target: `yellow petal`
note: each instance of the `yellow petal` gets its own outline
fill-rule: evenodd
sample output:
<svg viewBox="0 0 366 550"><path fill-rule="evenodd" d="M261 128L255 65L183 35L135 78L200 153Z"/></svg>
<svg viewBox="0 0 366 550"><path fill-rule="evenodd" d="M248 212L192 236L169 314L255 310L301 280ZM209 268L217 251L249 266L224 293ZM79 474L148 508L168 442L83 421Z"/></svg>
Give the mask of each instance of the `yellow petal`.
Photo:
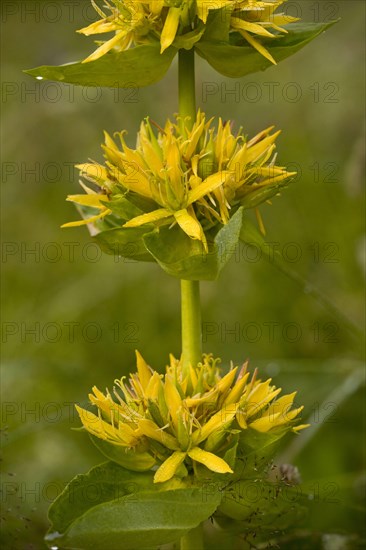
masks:
<svg viewBox="0 0 366 550"><path fill-rule="evenodd" d="M140 419L138 425L139 423L139 428L144 435L159 442L169 449L174 450L179 450L179 445L177 440L172 436L161 429L152 421L148 419Z"/></svg>
<svg viewBox="0 0 366 550"><path fill-rule="evenodd" d="M282 25L287 25L294 22L299 21L300 18L290 16L284 13L280 13L278 14L274 14L270 19L270 25L278 29L279 31L279 27L284 26ZM284 32L287 32L286 29L280 29Z"/></svg>
<svg viewBox="0 0 366 550"><path fill-rule="evenodd" d="M163 7L164 7L164 1L162 0L151 0L149 3L149 9L153 15L159 16Z"/></svg>
<svg viewBox="0 0 366 550"><path fill-rule="evenodd" d="M205 465L209 469L215 472L224 474L225 473L233 473L233 471L227 463L221 458L210 452L202 450L198 446L188 451L189 457L196 461Z"/></svg>
<svg viewBox="0 0 366 550"><path fill-rule="evenodd" d="M285 395L278 399L267 409L266 414L267 416L271 416L276 414L285 415L292 406L294 400L296 396L297 392L296 391L292 393Z"/></svg>
<svg viewBox="0 0 366 550"><path fill-rule="evenodd" d="M193 189L189 191L188 196L188 204L192 204L201 198L210 193L225 182L233 174L229 171L220 171L209 176L199 185Z"/></svg>
<svg viewBox="0 0 366 550"><path fill-rule="evenodd" d="M100 209L104 209L107 207L101 203L101 201L108 202L109 200L108 195L101 195L96 193L94 194L87 194L69 195L66 200L76 203L81 205L88 206Z"/></svg>
<svg viewBox="0 0 366 550"><path fill-rule="evenodd" d="M245 157L245 163L252 163L258 161L262 155L264 155L267 151L273 144L277 138L281 131L278 131L273 134L268 136L252 145L247 147L247 153Z"/></svg>
<svg viewBox="0 0 366 550"><path fill-rule="evenodd" d="M88 26L83 28L76 31L77 32L86 36L89 36L93 34L100 34L113 31L116 30L116 26L115 22L107 21L108 20L103 20L101 21L97 21L93 23Z"/></svg>
<svg viewBox="0 0 366 550"><path fill-rule="evenodd" d="M109 441L117 445L124 446L129 446L129 437L126 438L120 431L94 414L76 405L75 406L76 408L82 423L86 430L97 437L104 440Z"/></svg>
<svg viewBox="0 0 366 550"><path fill-rule="evenodd" d="M212 404L212 407L216 401L215 397L217 393L217 389L213 388L211 391L207 392L201 396L200 397L200 393L197 397L186 398L184 401L185 405L189 408L196 407L204 403L208 402Z"/></svg>
<svg viewBox="0 0 366 550"><path fill-rule="evenodd" d="M239 31L242 35L253 48L254 48L262 55L272 63L275 65L277 64L275 60L264 46L246 31L245 30L241 30Z"/></svg>
<svg viewBox="0 0 366 550"><path fill-rule="evenodd" d="M302 430L307 428L310 427L310 424L303 424L296 426L292 428L292 431L296 433L297 433Z"/></svg>
<svg viewBox="0 0 366 550"><path fill-rule="evenodd" d="M274 35L272 34L260 25L255 23L248 22L242 19L234 17L232 17L231 20L231 24L232 28L236 29L240 29L262 36L273 37Z"/></svg>
<svg viewBox="0 0 366 550"><path fill-rule="evenodd" d="M90 218L77 221L73 222L69 222L62 225L61 224L61 228L77 227L80 226L95 222L96 221L111 213L111 210L107 209L106 210L97 215L90 217Z"/></svg>
<svg viewBox="0 0 366 550"><path fill-rule="evenodd" d="M123 227L137 227L144 224L153 223L162 219L164 219L172 216L172 213L166 209L159 209L149 213L143 214L132 219L125 223Z"/></svg>
<svg viewBox="0 0 366 550"><path fill-rule="evenodd" d="M177 429L177 425L178 419L177 414L182 405L182 400L178 391L175 385L171 379L169 375L166 375L165 380L164 391L165 401L168 407L172 420L175 429Z"/></svg>
<svg viewBox="0 0 366 550"><path fill-rule="evenodd" d="M181 8L171 7L168 12L161 35L161 53L172 44L175 38L178 29L181 11Z"/></svg>
<svg viewBox="0 0 366 550"><path fill-rule="evenodd" d="M275 416L272 415L271 417L265 416L254 421L250 423L250 427L260 432L265 433L275 427L274 420L275 420Z"/></svg>
<svg viewBox="0 0 366 550"><path fill-rule="evenodd" d="M80 170L82 176L86 176L86 177L90 178L98 184L101 185L108 179L108 175L107 171L105 167L99 164L95 163L85 163L81 164L77 164L75 167Z"/></svg>
<svg viewBox="0 0 366 550"><path fill-rule="evenodd" d="M255 214L259 229L262 235L265 236L266 234L266 232L264 224L262 217L258 208L257 207L253 210L255 210Z"/></svg>
<svg viewBox="0 0 366 550"><path fill-rule="evenodd" d="M149 399L156 401L158 398L159 394L159 390L161 386L161 375L159 375L155 370L153 374L154 375L152 375L148 384L145 391L146 398Z"/></svg>
<svg viewBox="0 0 366 550"><path fill-rule="evenodd" d="M139 352L136 349L137 369L141 385L144 391L146 389L149 382L152 376L152 372L151 370Z"/></svg>
<svg viewBox="0 0 366 550"><path fill-rule="evenodd" d="M231 385L234 380L237 370L238 367L234 367L236 368L230 370L216 385L216 389L217 388L219 392L224 393L229 389Z"/></svg>
<svg viewBox="0 0 366 550"><path fill-rule="evenodd" d="M172 478L176 472L178 468L185 458L187 453L179 451L175 451L170 457L163 462L156 472L154 476L154 483L165 482Z"/></svg>
<svg viewBox="0 0 366 550"><path fill-rule="evenodd" d="M217 0L213 1L203 0L197 0L197 14L200 19L205 23L206 23L209 12L211 10L224 8L225 6L229 6L232 4L232 0Z"/></svg>
<svg viewBox="0 0 366 550"><path fill-rule="evenodd" d="M190 215L186 209L182 209L174 213L174 217L181 228L187 235L193 239L203 240L203 230L199 222L194 218Z"/></svg>
<svg viewBox="0 0 366 550"><path fill-rule="evenodd" d="M194 444L198 444L205 440L210 434L232 420L236 414L238 408L238 404L231 404L224 407L210 418L202 427L194 432L192 436L192 441Z"/></svg>
<svg viewBox="0 0 366 550"><path fill-rule="evenodd" d="M116 46L120 41L124 39L127 33L123 30L116 33L114 37L109 40L105 42L99 47L89 56L81 62L84 63L94 61L98 59L104 55Z"/></svg>
<svg viewBox="0 0 366 550"><path fill-rule="evenodd" d="M250 414L254 411L256 411L257 406L271 393L270 384L272 379L267 379L266 381L255 384L252 390L249 395L244 397L244 399L241 404L245 406L247 413Z"/></svg>
<svg viewBox="0 0 366 550"><path fill-rule="evenodd" d="M204 129L205 123L205 118L203 117L199 125L195 125L189 135L189 138L186 144L186 147L184 152L184 156L187 161L190 161L195 151L196 147Z"/></svg>
<svg viewBox="0 0 366 550"><path fill-rule="evenodd" d="M227 405L240 401L244 387L245 387L247 380L249 376L249 372L245 374L241 380L237 381L233 388L230 391L230 392L225 399L224 404Z"/></svg>

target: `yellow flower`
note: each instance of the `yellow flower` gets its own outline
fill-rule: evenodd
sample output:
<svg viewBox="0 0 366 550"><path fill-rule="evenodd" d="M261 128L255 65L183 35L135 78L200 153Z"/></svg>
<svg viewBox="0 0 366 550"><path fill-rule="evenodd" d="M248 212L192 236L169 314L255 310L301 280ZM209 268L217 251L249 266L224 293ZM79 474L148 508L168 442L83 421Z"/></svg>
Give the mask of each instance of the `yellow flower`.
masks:
<svg viewBox="0 0 366 550"><path fill-rule="evenodd" d="M83 187L87 194L83 195L72 195L68 196L67 200L75 203L79 205L84 206L95 208L99 213L85 219L80 220L66 223L61 226L63 228L70 227L74 227L93 223L102 218L113 212L102 202L108 202L108 196L102 194L98 194L92 190L83 185Z"/></svg>
<svg viewBox="0 0 366 550"><path fill-rule="evenodd" d="M275 164L275 141L279 132L272 133L273 127L268 128L249 140L244 135L241 128L237 134L233 134L231 122L219 121L217 131L212 127L213 119L208 120L200 110L192 126L188 126L188 120L178 119L175 124L168 120L164 128L158 128L157 136L148 118L142 122L138 136L136 149L129 148L125 141L124 132L117 134L119 145L106 133L103 148L106 160L105 167L94 162L78 165L82 175L97 186L103 194L99 195L87 188L88 201L95 201L91 205L101 209L99 217L107 215L113 210L112 201L109 211L105 203L115 195L122 196L134 203L140 197L140 213L120 223L125 227L136 227L151 223L157 227L178 225L183 232L191 238L201 241L207 252L206 232L216 226L226 224L239 207L255 208L261 230L263 226L257 207L260 203L277 194L279 189L295 174ZM80 204L80 195L68 199ZM85 220L78 224L89 222Z"/></svg>
<svg viewBox="0 0 366 550"><path fill-rule="evenodd" d="M240 369L231 365L230 371L222 377L218 366L219 360L205 354L200 364L184 369L180 361L171 356L165 375L160 375L149 367L137 351L137 373L131 375L128 384L122 379L116 380L112 395L108 390L105 395L95 387L89 397L91 403L97 407L97 415L80 407L76 407L84 427L93 435L120 449L121 454L134 451L137 458L143 455L144 461L138 461L150 469L154 464L158 465L154 477L155 482L167 481L177 474L183 476L196 471L197 464L202 464L211 471L222 474L233 473L233 464L228 464L225 454L239 432L243 435L249 430L265 433L281 430L297 432L307 426L294 424L303 407L292 409L295 393L276 399L281 390L274 387L269 380L262 382L256 379L256 372L250 379L246 364Z"/></svg>
<svg viewBox="0 0 366 550"><path fill-rule="evenodd" d="M101 43L97 49L88 57L83 62L88 62L96 60L112 50L121 51L128 49L131 45L138 44L142 44L148 41L147 37L150 33L153 35L157 33L161 25L159 16L164 4L163 0L151 0L151 2L141 2L137 0L131 0L127 1L121 0L105 0L105 6L111 14L106 13L92 0L92 5L102 19L84 28L80 29L78 32L87 36L95 34L102 34L111 32L115 32L115 35L107 41Z"/></svg>
<svg viewBox="0 0 366 550"><path fill-rule="evenodd" d="M104 11L92 0L92 4L97 12L101 19L78 31L86 36L114 32L114 36L105 42L101 42L98 48L84 62L94 61L112 50L123 51L135 45L151 43L159 39L161 46L161 53L175 42L176 37L184 37L207 24L209 14L219 10L226 10L230 20L230 31L232 35L236 34L248 44L273 63L277 63L260 41L262 37L274 39L281 33L288 32L284 27L298 19L282 13L274 13L285 0L214 0L177 0L173 2L169 0L105 0L105 7L108 13ZM198 41L201 34L197 34Z"/></svg>

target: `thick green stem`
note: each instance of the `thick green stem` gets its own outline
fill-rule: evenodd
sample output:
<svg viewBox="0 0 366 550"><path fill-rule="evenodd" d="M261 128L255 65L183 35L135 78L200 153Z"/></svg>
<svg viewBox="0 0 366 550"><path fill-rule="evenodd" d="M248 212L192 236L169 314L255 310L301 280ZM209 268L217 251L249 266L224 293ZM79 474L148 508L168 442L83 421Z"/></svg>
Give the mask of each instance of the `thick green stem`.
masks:
<svg viewBox="0 0 366 550"><path fill-rule="evenodd" d="M199 281L181 280L181 287L182 334L182 356L183 368L188 368L189 364L196 365L201 359L202 354L201 341L201 321L200 304ZM196 116L195 83L194 50L187 50L181 49L179 52L178 73L179 95L179 114L183 117L190 117L190 124L192 126ZM186 120L185 125L189 124Z"/></svg>
<svg viewBox="0 0 366 550"><path fill-rule="evenodd" d="M195 84L195 75L194 52L193 48L192 50L179 49L178 74L179 98L179 114L183 117L191 117L192 125L196 115Z"/></svg>
<svg viewBox="0 0 366 550"><path fill-rule="evenodd" d="M201 325L200 298L199 281L181 280L181 303L182 325L182 356L183 368L187 368L189 364L196 365L200 361L202 356L201 341Z"/></svg>
<svg viewBox="0 0 366 550"><path fill-rule="evenodd" d="M184 536L180 540L180 550L203 550L204 546L203 545L203 539L202 524L190 531Z"/></svg>

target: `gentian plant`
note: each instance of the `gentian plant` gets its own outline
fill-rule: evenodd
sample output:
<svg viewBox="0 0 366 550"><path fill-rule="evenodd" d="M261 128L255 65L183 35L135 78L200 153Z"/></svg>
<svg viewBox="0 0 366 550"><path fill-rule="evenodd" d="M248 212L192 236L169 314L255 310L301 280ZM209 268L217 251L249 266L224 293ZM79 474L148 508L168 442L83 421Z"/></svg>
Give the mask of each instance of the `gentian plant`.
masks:
<svg viewBox="0 0 366 550"><path fill-rule="evenodd" d="M91 0L100 19L77 32L87 35L108 35L85 60L56 67L40 67L26 72L39 79L52 79L79 85L122 87L127 80L144 87L162 78L173 60L178 54L179 112L171 121L153 121L147 116L141 123L134 149L129 145L124 130L103 137L104 165L90 161L78 164L83 192L67 197L76 205L81 219L63 224L67 227L86 225L92 237L105 252L140 261L157 262L168 275L181 279L182 351L180 358L171 357L164 373L153 369L137 351L137 371L128 378L116 378L111 390L92 389L89 408L76 407L84 429L108 461L73 479L49 509L51 528L45 539L51 547L100 550L157 548L166 544L186 550L204 548L207 532L214 530L228 536L225 545L229 549L231 532L266 541L269 532L283 530L297 522L302 513L301 504L280 498L283 487L292 486L297 475L273 479L271 473L277 442L290 432L296 433L308 426L300 421L302 407L294 404L296 392L287 395L247 365L220 367L220 360L202 351L199 281L216 279L239 241L261 241L265 227L258 208L287 186L295 174L278 164L275 148L279 132L270 127L250 138L230 121L209 119L196 107L194 62L196 53L224 76L239 77L267 68L292 55L332 24L305 24L278 10L284 1L243 0L104 0L102 6ZM262 503L243 498L249 482L261 486ZM91 500L85 497L89 486L98 486L98 498ZM247 218L250 209L255 211L258 229Z"/></svg>

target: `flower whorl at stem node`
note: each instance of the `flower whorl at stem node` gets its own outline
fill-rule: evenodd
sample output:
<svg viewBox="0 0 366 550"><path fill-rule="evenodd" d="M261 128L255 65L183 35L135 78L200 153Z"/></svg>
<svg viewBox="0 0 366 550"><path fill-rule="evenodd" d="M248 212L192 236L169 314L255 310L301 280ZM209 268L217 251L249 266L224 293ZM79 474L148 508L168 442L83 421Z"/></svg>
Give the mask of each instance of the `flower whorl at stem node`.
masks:
<svg viewBox="0 0 366 550"><path fill-rule="evenodd" d="M123 379L117 379L112 394L107 390L105 395L95 387L89 396L91 403L97 407L97 415L76 405L82 422L87 431L118 449L118 462L130 469L148 470L153 466L158 466L154 478L155 482L167 481L175 475L183 477L196 470L198 464L202 464L211 471L221 474L234 473L238 440L244 442L254 432L279 437L290 430L297 432L307 426L295 424L303 407L291 409L297 392L277 398L282 389L273 386L270 379L263 382L254 374L250 376L246 364L239 368L232 365L228 373L222 377L218 364L220 360L205 354L199 364L184 370L180 361L171 356L164 376L150 368L137 351L137 372L130 375L129 384ZM230 455L230 465L226 454L236 441L235 456ZM138 467L134 468L131 455L135 456ZM124 464L128 457L128 465Z"/></svg>
<svg viewBox="0 0 366 550"><path fill-rule="evenodd" d="M286 0L145 0L104 0L109 15L92 0L93 5L101 19L78 31L85 35L101 34L115 32L114 36L105 42L98 42L99 46L84 62L94 61L112 50L117 51L123 51L135 45L152 43L159 39L161 46L161 53L170 46L189 49L200 40L208 23L209 16L221 10L223 18L228 18L230 33L234 36L236 41L240 40L249 45L270 61L276 65L275 59L261 42L261 38L274 39L284 33L289 32L283 27L299 19L284 13L275 13L276 9Z"/></svg>
<svg viewBox="0 0 366 550"><path fill-rule="evenodd" d="M105 142L102 146L106 161L104 166L94 162L78 165L82 175L97 187L97 191L81 183L87 195L71 195L67 199L85 207L94 207L97 211L94 215L83 220L65 224L64 227L92 224L112 214L117 220L113 227L118 227L118 218L121 212L121 203L117 201L123 198L125 219L120 219L120 227L133 228L142 226L169 227L176 225L189 237L202 243L203 249L207 252L207 232L226 224L240 207L255 209L260 228L264 232L263 224L257 206L277 194L295 174L275 164L275 142L279 132L272 133L273 127L269 127L249 140L244 134L242 128L234 135L231 121L224 122L220 117L216 131L212 125L213 119L206 120L205 114L199 110L193 124L187 125L191 119L178 117L176 124L168 120L163 129L147 118L141 124L137 139L136 149L132 149L126 145L124 132L115 133L116 141L105 132ZM158 128L157 134L153 126Z"/></svg>

